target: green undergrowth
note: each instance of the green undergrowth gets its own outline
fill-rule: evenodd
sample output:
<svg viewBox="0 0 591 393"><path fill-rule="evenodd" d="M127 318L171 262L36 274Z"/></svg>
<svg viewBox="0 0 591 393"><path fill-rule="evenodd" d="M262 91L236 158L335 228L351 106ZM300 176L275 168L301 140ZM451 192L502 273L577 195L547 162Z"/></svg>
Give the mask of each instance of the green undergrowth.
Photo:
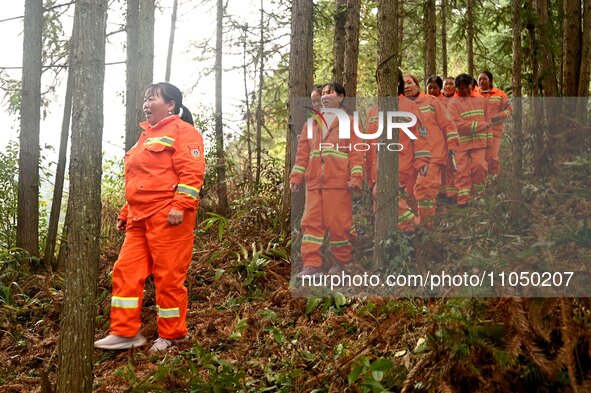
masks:
<svg viewBox="0 0 591 393"><path fill-rule="evenodd" d="M350 297L345 292L310 298L295 297L290 290L290 240L278 218L277 201L258 195L234 205L231 217L208 214L198 229L194 260L187 279L190 300L188 320L191 341L162 355L152 355L146 350L95 353L95 392L159 392L467 392L478 391L513 392L565 392L586 390L591 369L591 304L587 298L440 297L436 298ZM519 269L537 261L567 261L577 264L590 260L590 164L583 159L562 167L560 175L542 180L527 176L523 183L524 219L514 223L509 215L508 178L503 173L469 209L458 209L451 205L441 205L436 230L419 230L415 237L393 239L392 247L399 263L410 268L418 262L457 266L458 261L473 267L488 265ZM43 372L48 372L50 380L55 381L55 352L59 330L59 311L62 295L60 280L19 273L16 266L1 270L3 287L13 284L0 313L2 328L0 359L10 365L0 372L0 383L36 387ZM115 255L101 263L97 317L97 337L108 332L109 274ZM148 283L144 306L144 333L150 340L156 337L152 287Z"/></svg>

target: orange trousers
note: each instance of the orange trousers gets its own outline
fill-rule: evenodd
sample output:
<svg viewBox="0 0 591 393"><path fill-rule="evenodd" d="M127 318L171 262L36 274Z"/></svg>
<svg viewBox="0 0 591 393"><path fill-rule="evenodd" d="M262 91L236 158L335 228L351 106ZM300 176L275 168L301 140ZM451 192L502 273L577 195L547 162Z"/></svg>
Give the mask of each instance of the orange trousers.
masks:
<svg viewBox="0 0 591 393"><path fill-rule="evenodd" d="M442 173L442 184L440 188L440 194L444 195L449 198L456 198L458 193L455 184L455 174L452 162L451 157L448 157L448 161L444 171Z"/></svg>
<svg viewBox="0 0 591 393"><path fill-rule="evenodd" d="M437 196L443 183L443 177L446 170L446 164L432 163L429 166L427 174L422 181L427 193L428 197L422 201L418 201L419 215L427 219L435 215Z"/></svg>
<svg viewBox="0 0 591 393"><path fill-rule="evenodd" d="M408 195L413 198L416 202L420 223L424 223L431 217L435 215L435 201L431 198L430 193L428 174L425 176L419 175L417 170L413 170L413 172L400 172L400 183L403 184Z"/></svg>
<svg viewBox="0 0 591 393"><path fill-rule="evenodd" d="M486 148L476 148L468 150L456 152L456 161L458 170L455 174L455 185L458 190L457 205L466 205L469 201L471 192L473 191L473 186L485 183L488 167L486 160Z"/></svg>
<svg viewBox="0 0 591 393"><path fill-rule="evenodd" d="M159 337L169 339L179 338L187 335L186 316L188 304L188 292L184 285L188 268L192 257L194 235L195 213L185 211L182 223L174 226L167 223L169 209L167 207L146 218L138 221L131 220L127 223L126 236L112 275L113 287L110 315L110 334L128 337L134 336L139 332L141 324L141 311L145 280L152 273L156 289L157 319Z"/></svg>
<svg viewBox="0 0 591 393"><path fill-rule="evenodd" d="M321 267L322 263L321 256L321 251L326 231L329 231L330 248L331 252L340 263L347 263L351 260L352 250L351 241L353 224L351 192L347 189L315 189L306 191L306 202L301 222L301 228L303 235L301 250L301 254L303 266Z"/></svg>
<svg viewBox="0 0 591 393"><path fill-rule="evenodd" d="M411 233L415 231L415 226L420 224L419 218L415 214L408 204L402 197L399 192L398 201L398 228L402 231L406 233ZM373 208L374 216L376 213L377 187L377 182L373 188L372 192Z"/></svg>
<svg viewBox="0 0 591 393"><path fill-rule="evenodd" d="M486 158L488 165L489 175L498 175L500 172L500 157L501 137L494 136L493 138L488 140L489 145L487 146L486 153Z"/></svg>

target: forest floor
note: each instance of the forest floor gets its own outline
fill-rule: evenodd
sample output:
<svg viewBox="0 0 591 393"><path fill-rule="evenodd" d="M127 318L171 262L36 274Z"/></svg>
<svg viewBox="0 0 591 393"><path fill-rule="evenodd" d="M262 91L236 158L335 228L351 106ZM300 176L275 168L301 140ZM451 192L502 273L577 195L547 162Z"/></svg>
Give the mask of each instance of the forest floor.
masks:
<svg viewBox="0 0 591 393"><path fill-rule="evenodd" d="M589 392L591 364L591 303L588 298L427 298L347 297L336 294L323 298L295 297L290 289L290 242L277 221L276 203L246 197L230 221L213 216L201 225L188 278L189 302L188 324L191 340L162 355L151 355L146 348L119 352L95 350L94 380L95 392L236 392L280 391L285 392L378 392L384 390L410 392ZM554 176L543 178L526 175L524 182L524 217L517 226L507 218L509 170L504 171L475 206L465 209L441 205L435 230L418 233L414 240L401 239L410 251L407 260L512 260L524 264L533 261L567 261L580 266L591 262L591 161L588 156L561 163ZM49 392L56 379L60 310L63 296L61 276L41 271L29 275L14 265L0 266L3 293L0 309L0 392ZM110 272L118 251L106 251L101 258L96 323L96 339L107 335L109 326ZM150 341L157 337L153 286L148 283L143 310L143 333Z"/></svg>

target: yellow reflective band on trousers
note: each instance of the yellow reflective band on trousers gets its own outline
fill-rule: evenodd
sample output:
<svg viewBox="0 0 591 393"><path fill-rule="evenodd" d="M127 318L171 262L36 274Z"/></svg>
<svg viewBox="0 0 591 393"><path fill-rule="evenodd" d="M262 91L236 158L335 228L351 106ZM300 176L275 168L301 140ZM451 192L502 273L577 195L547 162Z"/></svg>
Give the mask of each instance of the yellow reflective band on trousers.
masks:
<svg viewBox="0 0 591 393"><path fill-rule="evenodd" d="M324 241L324 238L322 237L318 237L308 234L306 234L303 236L302 243L308 242L309 243L313 243L322 245Z"/></svg>
<svg viewBox="0 0 591 393"><path fill-rule="evenodd" d="M177 306L177 308L162 308L158 306L157 307L157 313L160 318L175 318L180 317L180 310Z"/></svg>
<svg viewBox="0 0 591 393"><path fill-rule="evenodd" d="M139 298L137 297L123 297L113 296L111 300L111 307L128 308L137 308L139 303Z"/></svg>
<svg viewBox="0 0 591 393"><path fill-rule="evenodd" d="M350 245L350 244L349 240L344 240L342 241L331 241L330 243L330 247L333 248L341 247Z"/></svg>
<svg viewBox="0 0 591 393"><path fill-rule="evenodd" d="M177 187L177 193L185 194L189 196L194 199L198 199L197 198L199 194L199 190L197 188L184 184L179 184Z"/></svg>

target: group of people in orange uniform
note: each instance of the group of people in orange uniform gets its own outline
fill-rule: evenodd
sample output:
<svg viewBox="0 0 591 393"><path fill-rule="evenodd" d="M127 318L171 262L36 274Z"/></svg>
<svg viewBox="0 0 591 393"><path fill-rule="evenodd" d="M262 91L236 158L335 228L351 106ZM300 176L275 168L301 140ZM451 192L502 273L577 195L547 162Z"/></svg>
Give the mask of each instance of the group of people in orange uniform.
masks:
<svg viewBox="0 0 591 393"><path fill-rule="evenodd" d="M454 200L458 207L468 207L477 190L477 186L485 184L487 176L494 177L500 173L500 150L504 124L513 111L504 91L493 86L493 74L485 69L478 76L478 80L467 74L443 78L433 75L426 80L424 93L416 76L399 72L398 89L398 111L412 113L418 121L410 129L416 140L403 132L399 132L399 170L400 196L398 204L398 221L400 230L411 234L417 225L432 227L437 200ZM333 112L320 109L341 108L347 93L339 83L328 83L314 89L310 95L315 112L325 115L304 125L298 144L296 160L290 176L290 188L297 193L305 179L306 187L306 203L301 221L302 239L301 253L303 268L299 276L324 274L320 252L327 232L331 252L337 262L331 265L327 274L339 274L351 260L353 248L350 241L355 237L352 213L352 194L362 189L364 178L373 194L375 207L378 162L377 139L366 141L368 148L358 150L354 148L361 140L354 130L354 117L349 115L350 138L339 134L339 120ZM379 107L376 105L369 110L364 133L375 135L379 125Z"/></svg>

